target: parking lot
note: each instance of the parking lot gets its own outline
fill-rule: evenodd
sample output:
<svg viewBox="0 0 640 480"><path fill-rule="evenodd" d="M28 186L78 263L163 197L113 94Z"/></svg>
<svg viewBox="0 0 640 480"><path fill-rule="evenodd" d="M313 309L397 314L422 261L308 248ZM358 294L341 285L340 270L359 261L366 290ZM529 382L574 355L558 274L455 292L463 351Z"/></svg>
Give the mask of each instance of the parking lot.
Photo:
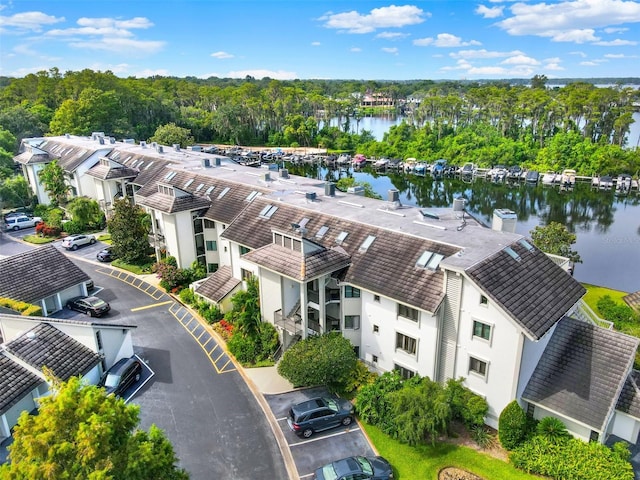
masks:
<svg viewBox="0 0 640 480"><path fill-rule="evenodd" d="M292 405L314 397L331 395L323 388L310 388L284 393L264 396L283 434L290 449L300 478L305 479L311 478L316 469L335 460L354 455L374 456L375 454L359 424L354 422L346 428L342 426L314 434L308 439L301 438L291 431L286 420L289 408Z"/></svg>

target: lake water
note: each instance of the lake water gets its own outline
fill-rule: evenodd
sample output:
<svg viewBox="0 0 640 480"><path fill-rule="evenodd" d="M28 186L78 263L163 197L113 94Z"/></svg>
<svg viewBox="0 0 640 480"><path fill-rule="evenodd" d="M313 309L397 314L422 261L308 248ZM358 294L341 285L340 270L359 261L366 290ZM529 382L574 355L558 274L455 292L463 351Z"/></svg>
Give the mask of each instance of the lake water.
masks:
<svg viewBox="0 0 640 480"><path fill-rule="evenodd" d="M581 282L604 286L631 293L640 290L640 195L637 191L626 196L617 196L612 192L592 190L590 183L578 183L573 192L561 192L558 187L536 185L538 186L497 184L480 179L467 183L458 178L447 178L435 181L431 176L424 177L391 173L382 175L372 171L332 170L316 165L290 166L290 172L319 179L335 181L344 176L353 176L356 180L370 183L376 192L386 199L389 188L400 191L400 200L403 204L424 207L440 207L453 206L453 199L463 196L467 199L466 209L476 218L489 226L496 208L507 208L513 210L518 217L516 232L526 236L538 225L545 225L552 221L560 222L578 237L572 249L581 256L582 262L575 265L574 277Z"/></svg>

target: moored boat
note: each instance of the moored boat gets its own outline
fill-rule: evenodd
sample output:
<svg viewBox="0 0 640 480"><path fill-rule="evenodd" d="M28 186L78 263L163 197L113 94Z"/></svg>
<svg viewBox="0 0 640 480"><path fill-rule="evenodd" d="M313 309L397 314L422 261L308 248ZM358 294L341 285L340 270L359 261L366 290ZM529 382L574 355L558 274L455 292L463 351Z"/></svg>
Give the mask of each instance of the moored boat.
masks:
<svg viewBox="0 0 640 480"><path fill-rule="evenodd" d="M539 180L539 172L535 170L530 170L526 172L525 181L530 184L537 184Z"/></svg>
<svg viewBox="0 0 640 480"><path fill-rule="evenodd" d="M557 175L555 172L551 171L547 171L542 175L541 182L544 184L548 185L552 184L556 181L556 177Z"/></svg>

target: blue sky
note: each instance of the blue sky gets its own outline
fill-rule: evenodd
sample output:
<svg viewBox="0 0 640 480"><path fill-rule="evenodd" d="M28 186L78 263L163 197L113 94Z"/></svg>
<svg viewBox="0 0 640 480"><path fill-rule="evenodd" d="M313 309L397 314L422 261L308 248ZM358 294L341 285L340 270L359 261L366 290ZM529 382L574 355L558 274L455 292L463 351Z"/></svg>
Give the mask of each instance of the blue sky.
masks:
<svg viewBox="0 0 640 480"><path fill-rule="evenodd" d="M4 0L0 6L0 75L20 77L57 66L61 71L88 69L112 72L121 77L161 75L206 77L269 77L277 79L356 79L373 80L530 78L538 73L553 77L640 77L640 1L622 0L471 1L453 0L390 2L359 0L344 1L296 0L256 1L242 0Z"/></svg>

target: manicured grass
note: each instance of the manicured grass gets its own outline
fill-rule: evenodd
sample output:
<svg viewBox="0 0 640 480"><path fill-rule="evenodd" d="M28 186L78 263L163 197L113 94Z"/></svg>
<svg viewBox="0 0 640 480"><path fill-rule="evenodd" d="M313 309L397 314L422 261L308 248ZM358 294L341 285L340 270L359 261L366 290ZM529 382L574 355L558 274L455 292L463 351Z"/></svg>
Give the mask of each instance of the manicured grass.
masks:
<svg viewBox="0 0 640 480"><path fill-rule="evenodd" d="M111 265L131 272L137 275L142 274L147 274L152 273L151 268L152 264L140 265L136 265L128 264L118 259L111 261Z"/></svg>
<svg viewBox="0 0 640 480"><path fill-rule="evenodd" d="M394 479L399 480L437 480L439 471L445 467L457 467L479 475L485 480L540 480L541 477L528 474L519 470L507 463L486 454L480 453L470 448L446 443L438 443L434 446L428 444L412 447L392 439L375 427L363 423L366 432L380 454L391 463L394 469Z"/></svg>
<svg viewBox="0 0 640 480"><path fill-rule="evenodd" d="M111 238L111 234L105 233L107 234L101 234L97 236L97 240L105 243L110 244L112 243Z"/></svg>
<svg viewBox="0 0 640 480"><path fill-rule="evenodd" d="M34 235L36 234L32 235L28 235L24 237L23 238L24 241L30 243L39 245L44 244L50 243L56 240L56 238L50 237L42 237L39 235Z"/></svg>
<svg viewBox="0 0 640 480"><path fill-rule="evenodd" d="M583 299L593 311L597 313L597 303L599 299L608 294L614 301L623 303L622 298L628 294L628 292L624 292L594 285L588 284L583 283L582 285L588 290Z"/></svg>

